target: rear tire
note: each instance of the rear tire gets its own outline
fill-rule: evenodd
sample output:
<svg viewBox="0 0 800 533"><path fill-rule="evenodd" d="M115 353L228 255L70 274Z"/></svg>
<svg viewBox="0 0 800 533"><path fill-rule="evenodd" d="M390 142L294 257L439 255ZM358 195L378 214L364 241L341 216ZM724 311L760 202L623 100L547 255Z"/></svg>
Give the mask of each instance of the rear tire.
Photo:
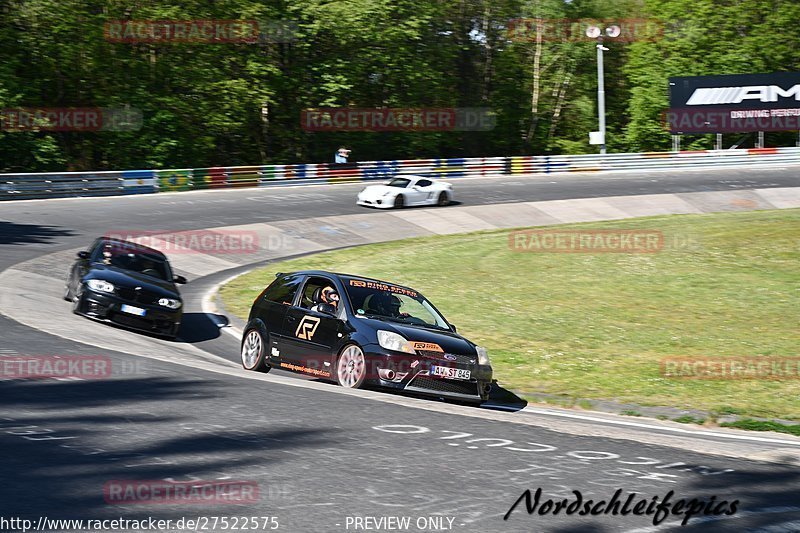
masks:
<svg viewBox="0 0 800 533"><path fill-rule="evenodd" d="M404 207L405 205L405 200L403 195L399 194L395 199L394 202L393 207L399 209Z"/></svg>
<svg viewBox="0 0 800 533"><path fill-rule="evenodd" d="M362 388L366 379L367 368L366 361L364 354L360 347L354 344L348 344L342 351L337 359L336 368L336 375L337 381L341 387L356 389Z"/></svg>
<svg viewBox="0 0 800 533"><path fill-rule="evenodd" d="M438 198L437 205L440 206L445 206L449 205L450 202L448 194L445 192L441 192Z"/></svg>
<svg viewBox="0 0 800 533"><path fill-rule="evenodd" d="M64 294L63 299L67 301L72 302L73 298L71 290L69 286L69 283L67 283Z"/></svg>
<svg viewBox="0 0 800 533"><path fill-rule="evenodd" d="M250 329L245 332L241 350L241 359L244 370L267 372L272 368L266 362L266 344L262 335L258 329Z"/></svg>

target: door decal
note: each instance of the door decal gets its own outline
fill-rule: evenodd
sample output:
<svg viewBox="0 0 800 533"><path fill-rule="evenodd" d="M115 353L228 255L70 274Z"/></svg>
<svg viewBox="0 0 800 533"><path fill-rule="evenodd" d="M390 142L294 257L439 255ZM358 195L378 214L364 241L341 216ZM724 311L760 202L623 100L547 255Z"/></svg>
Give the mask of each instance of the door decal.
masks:
<svg viewBox="0 0 800 533"><path fill-rule="evenodd" d="M296 331L296 337L300 339L311 340L316 331L321 318L305 315L301 321Z"/></svg>

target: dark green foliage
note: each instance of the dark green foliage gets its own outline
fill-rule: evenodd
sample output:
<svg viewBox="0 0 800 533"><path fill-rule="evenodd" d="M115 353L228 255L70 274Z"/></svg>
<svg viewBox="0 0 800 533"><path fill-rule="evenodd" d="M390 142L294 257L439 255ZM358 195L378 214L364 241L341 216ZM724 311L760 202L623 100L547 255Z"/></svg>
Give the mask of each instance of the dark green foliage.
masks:
<svg viewBox="0 0 800 533"><path fill-rule="evenodd" d="M579 19L657 18L664 24L663 36L634 43L610 42L605 57L609 151L668 150L671 140L659 121L667 103L667 76L799 70L800 38L795 30L800 18L800 3L789 0L647 0L301 0L289 3L270 0L138 0L3 0L0 5L0 107L134 107L143 113L143 128L130 132L0 132L0 171L26 171L192 167L331 161L335 149L343 144L353 148L352 160L596 152L588 143L588 132L597 128L595 43L586 39L511 40L507 32L509 20L518 18ZM307 133L299 125L303 108L336 107L489 107L497 113L497 128L487 132L359 132ZM123 19L145 20L232 19L291 22L296 30L292 41L251 44L136 44L108 42L103 33L104 22ZM686 138L685 146L710 147L711 137ZM768 136L771 144L793 144L792 134Z"/></svg>

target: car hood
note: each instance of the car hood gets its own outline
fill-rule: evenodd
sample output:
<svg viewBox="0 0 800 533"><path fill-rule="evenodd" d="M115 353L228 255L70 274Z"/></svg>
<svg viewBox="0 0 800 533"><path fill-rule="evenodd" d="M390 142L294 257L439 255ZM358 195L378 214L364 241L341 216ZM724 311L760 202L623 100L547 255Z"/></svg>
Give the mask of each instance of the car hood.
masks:
<svg viewBox="0 0 800 533"><path fill-rule="evenodd" d="M381 329L395 332L412 342L420 342L436 344L446 353L460 355L476 356L477 352L474 344L456 333L449 331L431 329L401 324L394 322L375 319L368 319L371 324L376 330ZM431 350L426 350L418 350L434 356L435 352Z"/></svg>
<svg viewBox="0 0 800 533"><path fill-rule="evenodd" d="M173 282L162 280L131 271L123 270L112 266L102 265L93 265L92 270L82 279L99 279L107 281L118 287L129 288L133 288L140 287L145 290L167 297L176 298L180 298L179 293Z"/></svg>
<svg viewBox="0 0 800 533"><path fill-rule="evenodd" d="M402 188L384 185L370 185L364 189L360 194L365 195L379 197L384 195L387 193L391 193L395 194L403 190Z"/></svg>

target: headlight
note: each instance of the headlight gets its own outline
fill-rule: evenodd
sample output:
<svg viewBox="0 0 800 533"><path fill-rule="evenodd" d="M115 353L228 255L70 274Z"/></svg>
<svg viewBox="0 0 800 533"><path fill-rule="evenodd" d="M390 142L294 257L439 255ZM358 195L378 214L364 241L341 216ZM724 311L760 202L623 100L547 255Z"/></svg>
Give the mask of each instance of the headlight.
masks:
<svg viewBox="0 0 800 533"><path fill-rule="evenodd" d="M487 350L486 348L478 346L476 347L478 358L478 363L481 365L491 365Z"/></svg>
<svg viewBox="0 0 800 533"><path fill-rule="evenodd" d="M414 354L416 353L410 342L399 334L392 332L383 330L379 330L377 333L378 340L381 347L390 350L399 351Z"/></svg>
<svg viewBox="0 0 800 533"><path fill-rule="evenodd" d="M101 292L106 292L110 293L114 292L114 285L106 281L98 279L91 279L86 282L88 287L93 290Z"/></svg>
<svg viewBox="0 0 800 533"><path fill-rule="evenodd" d="M172 309L178 309L182 306L182 302L179 300L166 298L162 298L158 300L158 304L165 307Z"/></svg>

